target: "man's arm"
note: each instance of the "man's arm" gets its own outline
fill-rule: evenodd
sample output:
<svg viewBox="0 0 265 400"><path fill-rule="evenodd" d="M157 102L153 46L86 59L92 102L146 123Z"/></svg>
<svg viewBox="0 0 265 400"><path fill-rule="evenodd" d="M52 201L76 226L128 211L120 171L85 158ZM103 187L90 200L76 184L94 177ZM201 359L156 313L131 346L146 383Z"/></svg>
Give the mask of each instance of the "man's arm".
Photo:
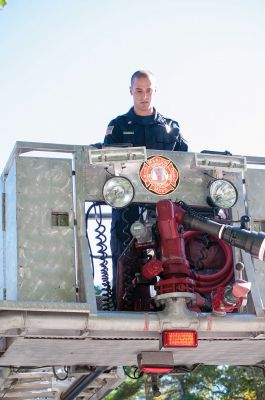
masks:
<svg viewBox="0 0 265 400"><path fill-rule="evenodd" d="M123 143L123 136L122 131L117 122L115 118L114 120L110 121L107 128L104 140L104 144L108 145L118 143Z"/></svg>
<svg viewBox="0 0 265 400"><path fill-rule="evenodd" d="M186 141L181 134L178 122L171 120L171 123L172 131L176 139L175 144L172 150L175 151L188 151L188 145Z"/></svg>
<svg viewBox="0 0 265 400"><path fill-rule="evenodd" d="M179 131L178 134L176 136L176 141L173 150L176 151L188 151L188 145L187 143L180 133Z"/></svg>

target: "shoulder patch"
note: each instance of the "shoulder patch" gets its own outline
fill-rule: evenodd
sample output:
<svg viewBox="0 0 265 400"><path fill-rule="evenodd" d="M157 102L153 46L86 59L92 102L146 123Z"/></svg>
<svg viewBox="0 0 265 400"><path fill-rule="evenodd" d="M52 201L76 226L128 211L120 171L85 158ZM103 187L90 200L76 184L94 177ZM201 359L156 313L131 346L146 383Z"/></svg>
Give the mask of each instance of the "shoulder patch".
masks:
<svg viewBox="0 0 265 400"><path fill-rule="evenodd" d="M112 134L112 132L114 128L114 126L108 126L106 131L106 135L108 135Z"/></svg>

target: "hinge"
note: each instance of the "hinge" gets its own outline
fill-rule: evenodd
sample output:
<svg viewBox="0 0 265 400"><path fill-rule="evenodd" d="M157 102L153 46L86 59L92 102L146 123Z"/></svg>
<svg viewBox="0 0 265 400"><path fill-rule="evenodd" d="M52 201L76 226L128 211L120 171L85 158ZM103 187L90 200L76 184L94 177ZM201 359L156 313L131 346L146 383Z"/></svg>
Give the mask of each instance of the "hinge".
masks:
<svg viewBox="0 0 265 400"><path fill-rule="evenodd" d="M2 231L5 231L6 229L6 193L2 193Z"/></svg>

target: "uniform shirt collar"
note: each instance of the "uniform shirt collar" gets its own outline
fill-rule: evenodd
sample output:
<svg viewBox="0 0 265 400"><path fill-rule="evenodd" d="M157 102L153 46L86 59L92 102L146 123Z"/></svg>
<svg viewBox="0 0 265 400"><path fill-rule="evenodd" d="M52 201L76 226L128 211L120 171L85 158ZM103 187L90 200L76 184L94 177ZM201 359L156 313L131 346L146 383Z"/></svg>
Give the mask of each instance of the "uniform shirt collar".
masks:
<svg viewBox="0 0 265 400"><path fill-rule="evenodd" d="M161 117L161 116L154 107L154 114L153 114L149 116L140 116L136 114L133 107L132 107L127 114L130 120L133 122L146 125L147 124L152 124L156 122L162 122Z"/></svg>

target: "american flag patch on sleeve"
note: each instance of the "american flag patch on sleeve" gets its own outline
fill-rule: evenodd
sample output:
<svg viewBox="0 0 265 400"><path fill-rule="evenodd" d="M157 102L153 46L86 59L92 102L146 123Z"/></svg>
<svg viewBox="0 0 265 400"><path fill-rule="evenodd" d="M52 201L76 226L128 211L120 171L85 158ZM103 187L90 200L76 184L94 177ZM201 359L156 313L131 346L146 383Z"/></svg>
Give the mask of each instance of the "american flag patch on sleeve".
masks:
<svg viewBox="0 0 265 400"><path fill-rule="evenodd" d="M106 131L106 135L108 135L112 134L112 132L114 128L114 126L108 126Z"/></svg>

